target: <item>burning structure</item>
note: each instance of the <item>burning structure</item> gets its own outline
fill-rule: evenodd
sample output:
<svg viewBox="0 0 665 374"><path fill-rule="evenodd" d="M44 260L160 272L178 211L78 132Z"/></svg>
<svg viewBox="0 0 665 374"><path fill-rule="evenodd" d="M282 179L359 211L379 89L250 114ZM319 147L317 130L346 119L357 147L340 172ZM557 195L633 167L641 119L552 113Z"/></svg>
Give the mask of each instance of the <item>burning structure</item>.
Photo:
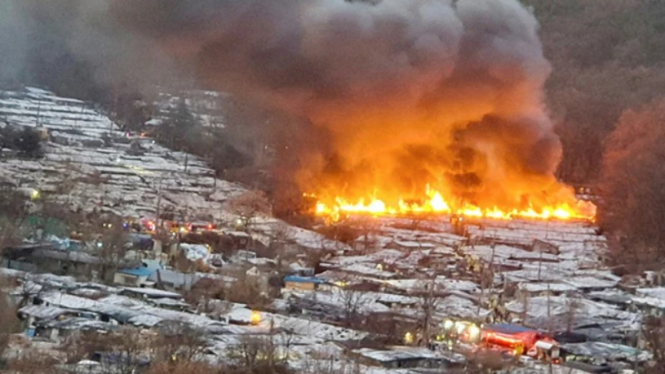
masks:
<svg viewBox="0 0 665 374"><path fill-rule="evenodd" d="M490 1L388 0L373 3L320 0L309 2L217 2L210 10L187 8L195 17L185 18L181 8L150 0L120 17L140 29L163 30L162 40L167 48L196 51L192 55L202 73L217 85L307 119L318 135L291 150L300 156L293 175L304 192L313 193L319 201L317 213L362 212L376 214L439 212L492 217L586 218L594 216L592 205L577 203L571 190L557 182L553 174L561 157L561 145L544 106L542 88L550 70L537 36L538 24L532 14L515 0ZM158 27L175 16L185 30ZM150 22L137 22L148 14L153 15Z"/></svg>
<svg viewBox="0 0 665 374"><path fill-rule="evenodd" d="M493 217L592 218L596 207L576 200L571 189L559 183L553 175L561 158L561 145L543 102L543 85L551 69L543 55L535 17L516 0L389 0L371 1L315 0L311 1L215 0L196 2L145 0L139 3L114 0L96 0L97 6L75 6L78 27L95 27L99 21L108 27L94 28L96 37L106 32L122 34L109 40L134 40L133 44L123 44L120 54L142 55L133 45L149 45L182 65L190 66L204 83L285 112L307 124L289 137L279 153L291 162L290 174L302 191L317 197L317 213L334 215L345 212L388 214L431 212ZM275 134L290 134L285 128L276 128ZM86 49L86 59L94 53Z"/></svg>

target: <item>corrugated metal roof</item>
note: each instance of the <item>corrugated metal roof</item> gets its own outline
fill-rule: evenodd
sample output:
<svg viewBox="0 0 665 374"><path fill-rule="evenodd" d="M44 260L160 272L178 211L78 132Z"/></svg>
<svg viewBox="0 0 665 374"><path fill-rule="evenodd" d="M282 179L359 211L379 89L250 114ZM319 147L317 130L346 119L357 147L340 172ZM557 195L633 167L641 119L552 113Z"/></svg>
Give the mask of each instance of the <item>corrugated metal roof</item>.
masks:
<svg viewBox="0 0 665 374"><path fill-rule="evenodd" d="M320 284L325 283L325 281L319 278L313 277L291 276L286 276L284 279L285 282L302 283L309 283Z"/></svg>
<svg viewBox="0 0 665 374"><path fill-rule="evenodd" d="M131 269L121 269L117 271L118 273L137 276L149 276L156 270L143 267L139 268Z"/></svg>
<svg viewBox="0 0 665 374"><path fill-rule="evenodd" d="M53 306L48 306L41 304L43 305L29 305L22 308L17 311L21 314L33 317L40 320L49 320L54 319L63 314L68 310Z"/></svg>
<svg viewBox="0 0 665 374"><path fill-rule="evenodd" d="M524 327L523 326L507 324L492 324L486 326L485 329L494 331L499 333L512 334L527 332L535 332L535 330Z"/></svg>

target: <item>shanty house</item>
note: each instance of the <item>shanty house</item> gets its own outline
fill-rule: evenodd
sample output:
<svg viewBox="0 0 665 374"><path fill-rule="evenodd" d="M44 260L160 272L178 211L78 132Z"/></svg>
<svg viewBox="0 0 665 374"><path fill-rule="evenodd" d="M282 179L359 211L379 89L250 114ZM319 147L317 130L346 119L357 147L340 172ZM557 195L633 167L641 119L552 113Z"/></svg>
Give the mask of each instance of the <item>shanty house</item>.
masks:
<svg viewBox="0 0 665 374"><path fill-rule="evenodd" d="M368 348L357 349L352 351L355 356L364 364L393 369L423 367L437 368L457 366L464 361L463 357L456 355L444 356L436 353L424 348L398 347L392 350L380 350Z"/></svg>
<svg viewBox="0 0 665 374"><path fill-rule="evenodd" d="M531 249L535 252L547 253L557 255L561 254L560 253L559 247L554 244L538 239L534 239Z"/></svg>
<svg viewBox="0 0 665 374"><path fill-rule="evenodd" d="M311 291L317 289L319 285L326 283L324 280L314 277L288 276L284 278L285 289L292 290L304 290Z"/></svg>
<svg viewBox="0 0 665 374"><path fill-rule="evenodd" d="M154 272L154 270L148 268L142 267L138 268L128 269L121 269L116 272L114 276L114 283L120 285L134 287L140 287L148 285L149 286L153 284L147 280Z"/></svg>
<svg viewBox="0 0 665 374"><path fill-rule="evenodd" d="M158 269L149 276L148 280L157 284L161 288L171 291L177 291L182 290L187 291L191 290L192 286L200 279L195 273L186 273L165 269Z"/></svg>

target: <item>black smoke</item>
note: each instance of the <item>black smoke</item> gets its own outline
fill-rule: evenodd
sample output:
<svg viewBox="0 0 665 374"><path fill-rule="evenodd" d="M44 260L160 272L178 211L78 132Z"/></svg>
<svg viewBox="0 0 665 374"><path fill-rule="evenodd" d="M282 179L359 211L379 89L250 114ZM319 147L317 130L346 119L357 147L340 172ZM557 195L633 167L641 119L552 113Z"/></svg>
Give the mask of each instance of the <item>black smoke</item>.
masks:
<svg viewBox="0 0 665 374"><path fill-rule="evenodd" d="M45 43L31 33L56 35L53 44L82 66L72 78L104 86L121 81L140 86L176 76L195 77L202 87L220 89L301 119L319 134L327 135L299 143L307 146L290 150L300 154L294 176L303 188L325 193L344 192L360 196L372 189L398 194L417 195L427 183L463 199L477 200L481 197L512 204L526 196L556 187L553 173L559 161L561 146L543 105L543 85L551 69L543 56L536 18L516 0L387 0L372 2L351 2L340 0L9 0L8 14L0 15L0 29L14 28L18 37L3 37L0 43L21 51L16 53L16 62L25 56L34 62L29 53L36 43ZM25 74L33 80L41 71L17 72L16 63L9 63L2 76ZM76 65L65 59L64 66Z"/></svg>

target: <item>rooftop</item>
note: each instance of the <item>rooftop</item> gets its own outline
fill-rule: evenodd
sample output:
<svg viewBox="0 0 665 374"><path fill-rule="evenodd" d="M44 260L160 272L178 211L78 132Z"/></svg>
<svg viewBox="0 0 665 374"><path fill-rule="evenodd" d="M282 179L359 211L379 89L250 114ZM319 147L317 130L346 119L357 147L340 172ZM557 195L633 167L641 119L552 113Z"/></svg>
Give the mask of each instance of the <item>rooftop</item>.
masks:
<svg viewBox="0 0 665 374"><path fill-rule="evenodd" d="M291 276L287 276L284 278L284 282L304 283L308 283L321 284L326 283L325 280L315 277L311 277Z"/></svg>
<svg viewBox="0 0 665 374"><path fill-rule="evenodd" d="M129 288L130 287L122 289L121 293L125 291L128 292L143 295L149 298L162 298L181 299L182 295L178 293L172 292L151 288L135 288L137 287Z"/></svg>
<svg viewBox="0 0 665 374"><path fill-rule="evenodd" d="M135 276L140 277L147 277L154 273L157 269L153 269L144 267L138 267L140 268L126 269L118 269L117 273Z"/></svg>

